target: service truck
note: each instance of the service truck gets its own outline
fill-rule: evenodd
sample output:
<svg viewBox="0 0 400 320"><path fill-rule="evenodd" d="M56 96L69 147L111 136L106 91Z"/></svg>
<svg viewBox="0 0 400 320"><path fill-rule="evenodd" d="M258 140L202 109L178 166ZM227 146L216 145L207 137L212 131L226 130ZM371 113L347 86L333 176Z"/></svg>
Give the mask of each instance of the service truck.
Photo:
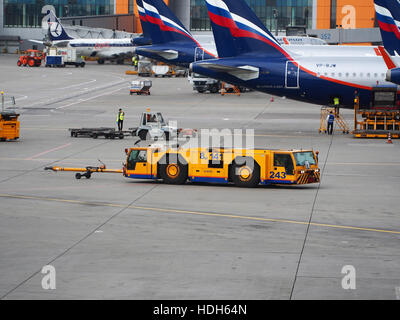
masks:
<svg viewBox="0 0 400 320"><path fill-rule="evenodd" d="M193 74L189 74L188 79L189 83L192 85L193 89L194 90L200 93L205 93L207 90L211 93L218 93L221 88L221 82L218 80L206 77L196 73L191 73Z"/></svg>
<svg viewBox="0 0 400 320"><path fill-rule="evenodd" d="M63 61L64 65L72 65L76 67L85 67L85 62L81 57L77 55L76 49L74 48L66 47L68 48L57 48L57 55L61 55L63 57Z"/></svg>
<svg viewBox="0 0 400 320"><path fill-rule="evenodd" d="M81 57L77 56L76 49L74 48L66 48L51 47L47 49L46 62L46 67L64 67L67 65L73 65L76 67L80 67L84 68L85 64Z"/></svg>
<svg viewBox="0 0 400 320"><path fill-rule="evenodd" d="M135 147L126 149L126 160L121 170L109 170L104 167L96 168L90 167L78 169L55 167L48 167L47 170L60 171L78 171L77 178L84 176L89 179L93 172L122 172L124 177L134 179L143 179L160 180L169 184L183 184L187 181L225 184L232 183L239 187L254 187L260 184L267 185L302 185L320 182L320 170L318 166L318 153L311 150L280 150L258 149L251 150L243 149L209 148L186 148L177 146L169 147L158 144L147 147Z"/></svg>

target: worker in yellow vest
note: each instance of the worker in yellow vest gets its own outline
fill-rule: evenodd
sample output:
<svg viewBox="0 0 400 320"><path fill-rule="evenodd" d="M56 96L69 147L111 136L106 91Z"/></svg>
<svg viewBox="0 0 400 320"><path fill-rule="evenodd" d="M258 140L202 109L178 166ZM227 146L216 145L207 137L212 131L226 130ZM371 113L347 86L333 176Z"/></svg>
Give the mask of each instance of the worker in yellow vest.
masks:
<svg viewBox="0 0 400 320"><path fill-rule="evenodd" d="M359 104L359 96L357 91L355 91L354 98L354 103L355 105Z"/></svg>
<svg viewBox="0 0 400 320"><path fill-rule="evenodd" d="M138 58L135 54L132 59L132 65L135 67L136 71L138 67Z"/></svg>
<svg viewBox="0 0 400 320"><path fill-rule="evenodd" d="M118 126L118 130L121 131L122 131L123 127L124 115L125 115L121 108L120 107L118 114L117 120Z"/></svg>
<svg viewBox="0 0 400 320"><path fill-rule="evenodd" d="M340 101L339 97L334 97L333 101L334 99L334 106L337 107L339 106L340 102Z"/></svg>

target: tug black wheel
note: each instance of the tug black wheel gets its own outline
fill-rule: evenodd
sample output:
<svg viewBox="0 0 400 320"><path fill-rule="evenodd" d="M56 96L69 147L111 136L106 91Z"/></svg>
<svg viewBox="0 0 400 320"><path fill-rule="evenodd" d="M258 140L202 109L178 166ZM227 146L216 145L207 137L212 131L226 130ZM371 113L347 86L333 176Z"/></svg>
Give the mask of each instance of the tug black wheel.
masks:
<svg viewBox="0 0 400 320"><path fill-rule="evenodd" d="M183 184L187 181L188 177L188 166L183 159L176 155L169 155L160 161L162 163L159 168L160 176L165 183L172 184Z"/></svg>
<svg viewBox="0 0 400 320"><path fill-rule="evenodd" d="M232 180L236 186L241 187L248 187L246 188L254 187L258 185L260 181L260 169L257 163L253 159L245 158L239 158L234 161L231 167L231 176Z"/></svg>

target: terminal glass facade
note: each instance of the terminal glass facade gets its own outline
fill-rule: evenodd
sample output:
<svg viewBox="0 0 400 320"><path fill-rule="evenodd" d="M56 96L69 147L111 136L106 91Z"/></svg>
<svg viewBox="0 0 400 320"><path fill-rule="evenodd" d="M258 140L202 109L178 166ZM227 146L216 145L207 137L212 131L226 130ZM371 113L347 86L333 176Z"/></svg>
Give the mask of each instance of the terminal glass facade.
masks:
<svg viewBox="0 0 400 320"><path fill-rule="evenodd" d="M42 8L46 5L52 5L55 9L58 17L79 16L104 15L114 14L114 0L4 0L4 19L3 21L4 27L41 27L41 22L44 15L42 12Z"/></svg>
<svg viewBox="0 0 400 320"><path fill-rule="evenodd" d="M285 31L287 26L304 26L307 28L312 28L312 14L313 0L245 0L268 29L272 32L281 31ZM204 0L191 0L191 30L211 30L211 27L206 6Z"/></svg>

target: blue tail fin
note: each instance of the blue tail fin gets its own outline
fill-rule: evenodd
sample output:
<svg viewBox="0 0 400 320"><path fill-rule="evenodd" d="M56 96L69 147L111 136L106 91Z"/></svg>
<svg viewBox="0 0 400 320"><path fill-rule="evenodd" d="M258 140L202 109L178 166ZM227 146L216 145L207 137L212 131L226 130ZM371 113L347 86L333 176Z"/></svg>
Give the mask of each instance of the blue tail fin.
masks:
<svg viewBox="0 0 400 320"><path fill-rule="evenodd" d="M151 28L148 21L147 20L146 13L143 4L142 0L136 0L141 24L143 32L143 36L146 38L151 38Z"/></svg>
<svg viewBox="0 0 400 320"><path fill-rule="evenodd" d="M68 35L57 17L53 11L48 11L47 13L49 17L47 21L49 26L48 31L49 39L52 41L61 41L70 40L74 39L69 36Z"/></svg>
<svg viewBox="0 0 400 320"><path fill-rule="evenodd" d="M219 57L233 57L252 52L260 52L269 57L275 56L278 57L287 56L287 54L274 37L262 23L244 0L206 0L208 11L212 25L214 36L216 43Z"/></svg>
<svg viewBox="0 0 400 320"><path fill-rule="evenodd" d="M190 33L162 0L138 0L142 2L146 20L153 44L157 44L180 41L181 42L189 42L196 46L198 46L197 42Z"/></svg>
<svg viewBox="0 0 400 320"><path fill-rule="evenodd" d="M399 1L378 0L374 0L375 4L376 18L378 22L380 29L385 49L392 55L400 55L400 5Z"/></svg>

